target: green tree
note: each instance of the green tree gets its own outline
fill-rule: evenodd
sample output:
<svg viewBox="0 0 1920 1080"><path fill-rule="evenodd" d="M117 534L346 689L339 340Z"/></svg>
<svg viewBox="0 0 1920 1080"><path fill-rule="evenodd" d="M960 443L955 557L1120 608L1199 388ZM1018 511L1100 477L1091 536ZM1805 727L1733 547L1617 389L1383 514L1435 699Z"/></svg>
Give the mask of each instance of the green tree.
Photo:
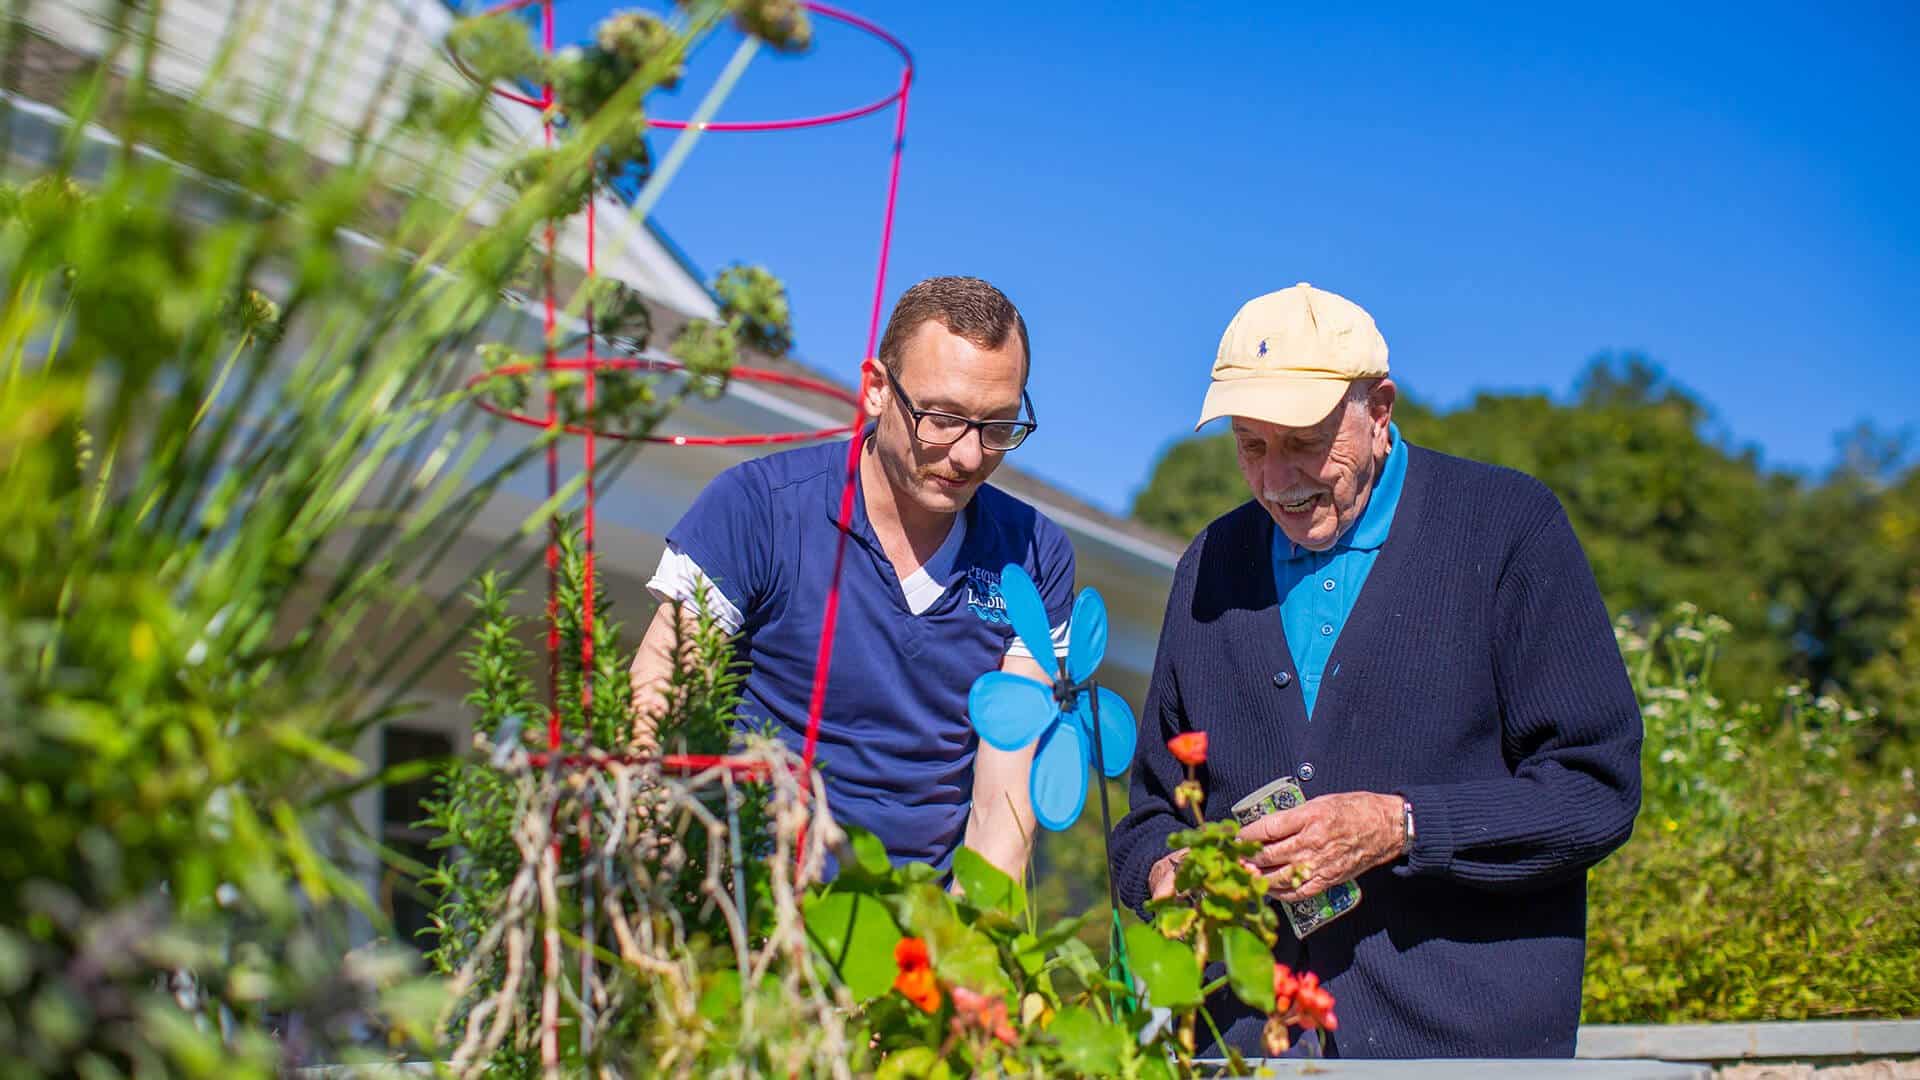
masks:
<svg viewBox="0 0 1920 1080"><path fill-rule="evenodd" d="M1920 586L1920 466L1898 471L1904 448L1862 427L1839 439L1840 463L1823 481L1782 480L1791 486L1792 498L1776 529L1782 550L1774 572L1774 595L1787 616L1788 672L1818 688L1852 690L1862 670L1886 649L1891 635L1908 614L1908 592Z"/></svg>
<svg viewBox="0 0 1920 1080"><path fill-rule="evenodd" d="M1910 756L1920 747L1920 587L1906 593L1906 612L1903 620L1889 632L1882 650L1860 667L1854 680L1855 693L1861 702L1874 710L1876 732L1888 743Z"/></svg>

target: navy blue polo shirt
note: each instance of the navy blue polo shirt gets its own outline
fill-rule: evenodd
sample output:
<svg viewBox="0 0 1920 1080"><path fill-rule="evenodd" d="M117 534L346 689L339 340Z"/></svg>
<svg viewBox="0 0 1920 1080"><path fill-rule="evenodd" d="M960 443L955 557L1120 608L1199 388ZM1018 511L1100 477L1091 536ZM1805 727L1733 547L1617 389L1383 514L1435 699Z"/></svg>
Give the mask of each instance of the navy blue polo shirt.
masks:
<svg viewBox="0 0 1920 1080"><path fill-rule="evenodd" d="M1075 569L1071 545L1063 530L1026 503L984 484L964 510L966 530L936 602L916 616L857 496L846 551L835 645L816 755L835 819L876 833L896 861L923 861L945 869L962 840L970 807L977 738L967 715L967 692L980 673L999 668L1014 636L999 598L999 570L1008 563L1020 563L1038 584L1052 626L1063 626L1070 615ZM847 446L836 441L775 454L728 468L707 487L667 537L670 546L691 558L743 617L737 654L750 663L740 723L767 721L796 755L804 746L813 674L838 537Z"/></svg>

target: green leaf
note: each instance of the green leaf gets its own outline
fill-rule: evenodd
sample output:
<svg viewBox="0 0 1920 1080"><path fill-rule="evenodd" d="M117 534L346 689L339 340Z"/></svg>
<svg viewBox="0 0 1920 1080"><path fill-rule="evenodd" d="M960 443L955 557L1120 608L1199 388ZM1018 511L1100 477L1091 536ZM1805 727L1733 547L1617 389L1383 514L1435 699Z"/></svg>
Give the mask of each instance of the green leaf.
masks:
<svg viewBox="0 0 1920 1080"><path fill-rule="evenodd" d="M1274 961L1270 948L1252 932L1236 925L1221 928L1219 934L1230 986L1241 1000L1261 1012L1271 1012L1275 1004L1273 987Z"/></svg>
<svg viewBox="0 0 1920 1080"><path fill-rule="evenodd" d="M1107 1022L1092 1010L1079 1006L1071 1006L1060 1010L1046 1032L1058 1041L1062 1062L1075 1072L1089 1076L1112 1076L1122 1073L1129 1047L1127 1030L1119 1025Z"/></svg>
<svg viewBox="0 0 1920 1080"><path fill-rule="evenodd" d="M1029 975L1037 974L1049 958L1070 941L1076 940L1081 929L1096 917L1110 914L1110 909L1101 908L1081 915L1060 920L1037 935L1023 932L1014 939L1013 946L1016 960Z"/></svg>
<svg viewBox="0 0 1920 1080"><path fill-rule="evenodd" d="M989 938L964 924L955 924L955 928L930 942L935 972L943 982L981 991L1010 991L1012 986L1001 965L999 950Z"/></svg>
<svg viewBox="0 0 1920 1080"><path fill-rule="evenodd" d="M880 1065L875 1075L877 1080L949 1080L951 1073L947 1063L937 1055L934 1049L922 1045L901 1050L888 1056Z"/></svg>
<svg viewBox="0 0 1920 1080"><path fill-rule="evenodd" d="M728 968L714 972L700 998L697 1010L702 1017L717 1024L723 1024L738 1014L741 998L740 979L737 971Z"/></svg>
<svg viewBox="0 0 1920 1080"><path fill-rule="evenodd" d="M1100 977L1104 969L1101 962L1085 942L1075 938L1063 942L1059 949L1059 956L1069 972L1075 975L1085 984L1090 985Z"/></svg>
<svg viewBox="0 0 1920 1080"><path fill-rule="evenodd" d="M1036 976L1045 965L1045 950L1040 947L1038 939L1030 933L1022 932L1016 936L1012 944L1016 961L1028 976Z"/></svg>
<svg viewBox="0 0 1920 1080"><path fill-rule="evenodd" d="M1025 891L1021 885L973 849L963 846L955 853L953 871L967 901L980 910L1000 912L1012 917L1022 914L1026 908Z"/></svg>
<svg viewBox="0 0 1920 1080"><path fill-rule="evenodd" d="M853 856L852 860L844 860L841 869L842 878L846 876L849 870L857 868L863 877L887 879L892 870L892 865L882 841L874 834L858 826L844 826L848 848Z"/></svg>
<svg viewBox="0 0 1920 1080"><path fill-rule="evenodd" d="M898 925L905 933L932 941L948 926L958 922L950 896L935 883L928 882L912 885L902 890L895 902L895 912Z"/></svg>
<svg viewBox="0 0 1920 1080"><path fill-rule="evenodd" d="M1139 1057L1139 1068L1136 1074L1139 1080L1176 1080L1174 1065L1170 1057L1159 1054L1147 1054ZM1309 1070L1302 1068L1303 1073Z"/></svg>
<svg viewBox="0 0 1920 1080"><path fill-rule="evenodd" d="M1150 926L1136 925L1126 928L1126 941L1133 972L1145 982L1151 1005L1178 1009L1199 1005L1202 1001L1200 967L1192 949L1184 943L1168 940Z"/></svg>
<svg viewBox="0 0 1920 1080"><path fill-rule="evenodd" d="M874 897L853 891L812 897L804 902L803 908L808 936L821 956L827 960L858 1000L870 1000L888 992L897 973L893 950L902 936L888 908Z"/></svg>

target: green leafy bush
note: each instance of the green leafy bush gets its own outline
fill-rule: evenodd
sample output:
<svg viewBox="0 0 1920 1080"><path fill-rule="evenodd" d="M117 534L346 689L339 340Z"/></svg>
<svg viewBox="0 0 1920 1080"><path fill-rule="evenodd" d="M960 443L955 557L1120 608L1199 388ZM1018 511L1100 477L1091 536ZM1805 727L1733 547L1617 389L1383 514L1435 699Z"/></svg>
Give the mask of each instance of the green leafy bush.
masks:
<svg viewBox="0 0 1920 1080"><path fill-rule="evenodd" d="M673 799L672 782L654 762L628 763L621 756L632 740L628 658L605 591L595 580L591 673L581 676L586 565L576 532L564 530L555 596L561 661L554 703L568 761L530 762L549 748L548 701L532 671L545 666L521 640L522 619L509 610L512 596L491 572L481 578L474 598L479 616L465 660L475 688L466 700L476 711L475 753L447 765L426 822L449 853L424 884L439 897L432 962L455 980L462 997L448 1018L451 1045L460 1046L477 1008L509 1012L517 1021L472 1045L485 1054L455 1055L456 1066L484 1064L489 1075L536 1075L542 1067L542 980L515 974L533 941L510 942L501 931L528 915L527 883L554 890L551 901L537 900L538 917L564 929L564 970L574 972L589 954L609 1000L596 1009L582 993L565 1007L566 1036L552 1051L570 1070L661 1055L663 1031L680 1019L632 980L660 973L638 970L620 946L640 919L697 983L733 966L732 935L764 941L769 932L769 855L773 849L767 784L723 782ZM727 633L701 610L679 641L656 738L672 754L721 755L730 750L742 679ZM552 836L552 868L542 865L548 847L527 839L532 831ZM606 771L580 767L592 759L610 763ZM723 897L713 894L714 876L722 879Z"/></svg>
<svg viewBox="0 0 1920 1080"><path fill-rule="evenodd" d="M1920 796L1911 767L1872 763L1859 744L1873 729L1870 715L1791 685L1766 704L1729 704L1713 694L1712 667L1728 626L1685 605L1642 635L1623 626L1618 633L1646 716L1645 800L1632 841L1591 874L1585 1017L1586 1022L1660 1022L1920 1016Z"/></svg>

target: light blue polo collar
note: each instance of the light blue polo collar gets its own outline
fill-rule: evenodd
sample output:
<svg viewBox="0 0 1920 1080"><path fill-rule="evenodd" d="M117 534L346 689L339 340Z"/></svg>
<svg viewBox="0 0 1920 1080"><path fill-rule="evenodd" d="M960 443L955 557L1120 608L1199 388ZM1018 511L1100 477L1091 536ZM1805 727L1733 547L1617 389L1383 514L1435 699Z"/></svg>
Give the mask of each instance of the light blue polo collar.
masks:
<svg viewBox="0 0 1920 1080"><path fill-rule="evenodd" d="M1335 541L1332 549L1376 550L1384 544L1389 534L1404 482L1407 457L1396 425L1389 424L1389 448L1385 465L1357 522ZM1306 558L1317 553L1286 540L1284 533L1275 528L1276 556L1282 559ZM1279 550L1284 540L1286 550Z"/></svg>

